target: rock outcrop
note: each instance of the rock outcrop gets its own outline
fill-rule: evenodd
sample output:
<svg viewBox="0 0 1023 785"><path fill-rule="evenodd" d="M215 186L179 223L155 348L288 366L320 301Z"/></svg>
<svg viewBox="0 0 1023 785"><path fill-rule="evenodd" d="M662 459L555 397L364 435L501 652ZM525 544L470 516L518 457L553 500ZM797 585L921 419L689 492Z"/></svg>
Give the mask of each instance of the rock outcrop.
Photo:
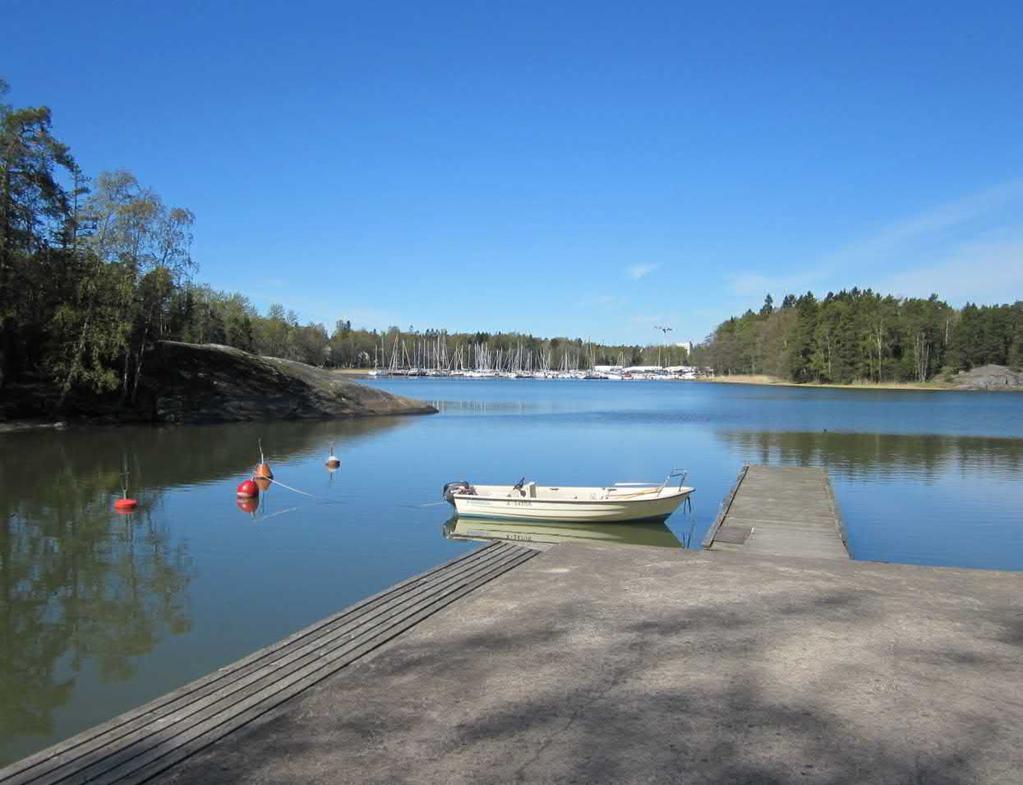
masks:
<svg viewBox="0 0 1023 785"><path fill-rule="evenodd" d="M1023 373L1016 372L1005 366L991 364L977 367L957 374L952 378L952 383L961 389L976 390L1023 390Z"/></svg>
<svg viewBox="0 0 1023 785"><path fill-rule="evenodd" d="M395 395L344 379L337 373L288 360L258 356L230 347L211 344L202 345L165 341L159 343L147 357L138 397L138 414L144 419L157 422L190 423L226 422L277 419L308 419L433 413L437 410L429 404Z"/></svg>

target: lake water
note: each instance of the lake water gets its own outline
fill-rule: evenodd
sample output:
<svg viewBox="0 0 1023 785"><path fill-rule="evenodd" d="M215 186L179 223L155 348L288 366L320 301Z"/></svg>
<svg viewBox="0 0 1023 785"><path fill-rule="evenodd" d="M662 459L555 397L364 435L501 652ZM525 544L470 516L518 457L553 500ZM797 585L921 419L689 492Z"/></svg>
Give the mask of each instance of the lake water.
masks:
<svg viewBox="0 0 1023 785"><path fill-rule="evenodd" d="M662 479L672 467L686 468L695 491L692 513L677 512L664 526L569 531L564 537L633 540L672 547L701 539L743 462L827 466L857 559L1023 570L1023 394L848 391L656 382L644 383L409 379L377 382L380 387L433 402L442 410L436 416L342 421L147 428L103 428L0 434L0 764L14 760L209 672L398 580L478 547L449 523L450 507L437 503L444 481L513 482L523 475L550 484L594 484ZM275 485L252 512L238 509L233 491L257 460L259 438L278 479L296 490ZM139 511L127 517L111 512L125 462ZM323 463L332 442L345 463L339 472L329 473Z"/></svg>

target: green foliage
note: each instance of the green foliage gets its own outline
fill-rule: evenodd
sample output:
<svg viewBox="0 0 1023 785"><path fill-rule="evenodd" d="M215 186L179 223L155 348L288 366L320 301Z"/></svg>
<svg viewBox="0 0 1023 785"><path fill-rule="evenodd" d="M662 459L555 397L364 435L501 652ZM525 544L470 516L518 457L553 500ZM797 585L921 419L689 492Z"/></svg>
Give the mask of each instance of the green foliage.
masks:
<svg viewBox="0 0 1023 785"><path fill-rule="evenodd" d="M118 389L124 402L135 396L147 348L157 339L171 334L176 299L194 268L190 254L192 214L186 209L166 207L155 193L145 188L127 171L100 174L90 191L67 146L52 136L50 112L46 107L19 109L0 103L0 386L22 377L47 379L59 392L58 408L73 389L102 393ZM6 92L6 83L0 82L0 97Z"/></svg>
<svg viewBox="0 0 1023 785"><path fill-rule="evenodd" d="M781 309L773 309L770 295L758 314L748 310L743 316L724 321L704 343L694 349L694 362L724 374L767 374L798 382L829 383L927 381L945 370L957 371L988 363L1018 367L1023 361L1023 301L1010 305L980 306L968 305L958 312L934 295L926 299L899 299L856 288L833 293L818 301L812 293L785 296Z"/></svg>
<svg viewBox="0 0 1023 785"><path fill-rule="evenodd" d="M48 330L49 350L44 357L44 366L49 376L60 383L61 402L74 387L81 386L98 392L111 391L118 387L119 381L116 364L128 345L130 325L124 318L124 303L132 297L131 282L124 265L102 263L95 255L86 253L77 259L81 267L74 276L74 286L56 307Z"/></svg>

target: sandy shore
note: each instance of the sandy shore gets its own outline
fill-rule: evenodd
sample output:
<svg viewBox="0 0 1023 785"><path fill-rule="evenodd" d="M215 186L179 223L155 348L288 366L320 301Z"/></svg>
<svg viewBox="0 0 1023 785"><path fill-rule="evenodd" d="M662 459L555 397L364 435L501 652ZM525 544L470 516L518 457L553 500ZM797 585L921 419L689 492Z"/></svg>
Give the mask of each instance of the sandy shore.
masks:
<svg viewBox="0 0 1023 785"><path fill-rule="evenodd" d="M931 381L923 383L905 382L869 382L865 381L846 384L812 383L797 383L766 375L726 375L703 377L696 380L700 382L728 384L738 384L808 388L823 388L869 390L951 391L964 389L948 383L937 381Z"/></svg>

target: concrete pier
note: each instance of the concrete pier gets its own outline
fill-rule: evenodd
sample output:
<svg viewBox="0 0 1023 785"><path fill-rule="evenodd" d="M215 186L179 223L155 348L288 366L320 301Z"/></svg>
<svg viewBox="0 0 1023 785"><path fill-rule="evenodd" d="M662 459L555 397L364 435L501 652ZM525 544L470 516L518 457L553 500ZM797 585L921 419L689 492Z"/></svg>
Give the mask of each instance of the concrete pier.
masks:
<svg viewBox="0 0 1023 785"><path fill-rule="evenodd" d="M1017 574L691 551L629 546L558 545L449 606L390 644L175 767L157 781L168 783L590 783L898 783L1019 785L1023 759L1023 575Z"/></svg>
<svg viewBox="0 0 1023 785"><path fill-rule="evenodd" d="M733 487L723 503L716 519L703 540L703 547L713 550L740 550L745 553L780 556L799 556L826 559L849 559L844 527L826 470L814 468L747 465L742 468Z"/></svg>

